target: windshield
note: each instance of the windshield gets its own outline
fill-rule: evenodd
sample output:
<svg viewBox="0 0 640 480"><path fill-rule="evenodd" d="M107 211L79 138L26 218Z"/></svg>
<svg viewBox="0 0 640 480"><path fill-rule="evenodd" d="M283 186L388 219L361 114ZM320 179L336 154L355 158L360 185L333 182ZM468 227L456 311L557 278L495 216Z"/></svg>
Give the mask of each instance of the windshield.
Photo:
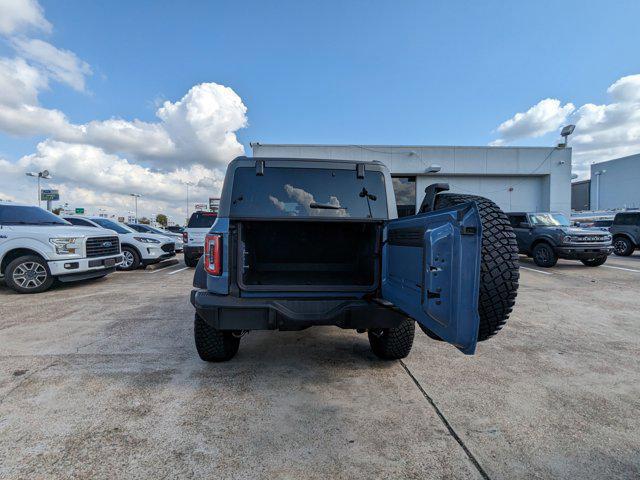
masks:
<svg viewBox="0 0 640 480"><path fill-rule="evenodd" d="M122 234L135 233L134 229L131 229L123 224L119 223L103 218L92 218L91 220L99 225L104 228L116 231L118 233Z"/></svg>
<svg viewBox="0 0 640 480"><path fill-rule="evenodd" d="M570 222L563 214L549 213L537 213L535 214L530 214L530 220L532 225L539 226L561 226L566 227L570 226Z"/></svg>
<svg viewBox="0 0 640 480"><path fill-rule="evenodd" d="M210 212L194 212L191 216L188 223L187 228L210 228L213 224L217 218L217 214Z"/></svg>
<svg viewBox="0 0 640 480"><path fill-rule="evenodd" d="M7 205L0 205L0 224L5 225L70 225L70 223L56 215L39 207L31 206Z"/></svg>
<svg viewBox="0 0 640 480"><path fill-rule="evenodd" d="M353 169L287 168L272 167L264 169L264 175L256 175L254 168L244 167L235 170L230 210L231 217L307 217L330 218L360 218L387 219L387 207L384 177L381 172L367 171L364 178L357 178L355 165Z"/></svg>
<svg viewBox="0 0 640 480"><path fill-rule="evenodd" d="M166 232L154 227L148 226L146 226L147 230L151 232L152 233L154 233L162 235L172 235L171 232Z"/></svg>

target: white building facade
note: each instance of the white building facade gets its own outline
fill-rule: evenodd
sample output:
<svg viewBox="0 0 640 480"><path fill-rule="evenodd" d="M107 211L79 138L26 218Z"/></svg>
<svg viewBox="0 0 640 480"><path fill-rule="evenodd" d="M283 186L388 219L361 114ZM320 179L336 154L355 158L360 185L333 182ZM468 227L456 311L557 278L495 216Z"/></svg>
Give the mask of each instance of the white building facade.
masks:
<svg viewBox="0 0 640 480"><path fill-rule="evenodd" d="M629 156L597 163L591 165L590 197L591 201L590 207L594 210L633 208L640 208L640 153Z"/></svg>
<svg viewBox="0 0 640 480"><path fill-rule="evenodd" d="M379 161L387 165L394 179L394 186L400 215L413 213L422 200L425 188L432 183L449 183L451 192L481 195L493 199L504 211L548 211L561 212L569 215L571 210L571 148L545 147L494 147L334 145L262 144L254 141L251 145L254 157L341 159L359 161Z"/></svg>

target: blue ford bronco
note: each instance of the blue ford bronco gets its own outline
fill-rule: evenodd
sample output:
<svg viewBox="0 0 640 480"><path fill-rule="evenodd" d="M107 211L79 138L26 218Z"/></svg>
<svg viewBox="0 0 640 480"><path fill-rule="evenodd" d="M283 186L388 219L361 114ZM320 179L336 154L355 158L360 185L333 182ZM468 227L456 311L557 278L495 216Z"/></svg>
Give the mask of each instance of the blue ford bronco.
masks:
<svg viewBox="0 0 640 480"><path fill-rule="evenodd" d="M194 334L197 352L204 361L227 361L237 353L242 335L252 330L301 330L312 326L331 325L367 333L373 353L383 359L405 358L412 348L416 323L431 338L450 343L466 354L474 354L477 342L488 339L502 328L514 306L518 285L518 246L509 220L496 204L484 197L447 193L446 183L427 186L418 214L398 219L390 172L382 163L330 160L238 157L229 164L224 182L218 216L205 240L204 253L195 269L191 302L195 308Z"/></svg>

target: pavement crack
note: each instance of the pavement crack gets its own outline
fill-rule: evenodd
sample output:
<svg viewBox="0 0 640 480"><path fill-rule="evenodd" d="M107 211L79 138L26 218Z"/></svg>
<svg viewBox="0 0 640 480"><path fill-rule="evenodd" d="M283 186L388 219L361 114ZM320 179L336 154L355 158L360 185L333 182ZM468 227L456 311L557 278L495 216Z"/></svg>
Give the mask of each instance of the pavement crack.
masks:
<svg viewBox="0 0 640 480"><path fill-rule="evenodd" d="M405 363L401 359L399 362L403 368L438 416L447 429L449 433L460 446L483 479L488 480L492 480L489 476L476 458L453 428L449 421L447 419L431 397L424 389L416 378L411 372Z"/></svg>

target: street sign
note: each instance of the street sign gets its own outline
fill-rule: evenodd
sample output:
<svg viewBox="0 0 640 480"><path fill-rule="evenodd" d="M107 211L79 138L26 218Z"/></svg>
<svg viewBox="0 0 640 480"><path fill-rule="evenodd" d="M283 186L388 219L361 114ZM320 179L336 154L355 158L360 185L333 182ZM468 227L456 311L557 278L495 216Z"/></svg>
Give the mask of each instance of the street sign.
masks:
<svg viewBox="0 0 640 480"><path fill-rule="evenodd" d="M118 217L118 222L123 223L124 223L125 219L122 215L121 217Z"/></svg>
<svg viewBox="0 0 640 480"><path fill-rule="evenodd" d="M83 214L85 213L85 209L83 208L75 208L75 213L78 214Z"/></svg>
<svg viewBox="0 0 640 480"><path fill-rule="evenodd" d="M207 206L208 205L199 203L200 204L195 204L195 209L198 210L203 210L207 208Z"/></svg>
<svg viewBox="0 0 640 480"><path fill-rule="evenodd" d="M219 207L220 198L209 198L209 210L214 212L218 212L217 211Z"/></svg>
<svg viewBox="0 0 640 480"><path fill-rule="evenodd" d="M59 199L59 192L58 190L50 189L41 189L41 200L50 201L58 201Z"/></svg>

